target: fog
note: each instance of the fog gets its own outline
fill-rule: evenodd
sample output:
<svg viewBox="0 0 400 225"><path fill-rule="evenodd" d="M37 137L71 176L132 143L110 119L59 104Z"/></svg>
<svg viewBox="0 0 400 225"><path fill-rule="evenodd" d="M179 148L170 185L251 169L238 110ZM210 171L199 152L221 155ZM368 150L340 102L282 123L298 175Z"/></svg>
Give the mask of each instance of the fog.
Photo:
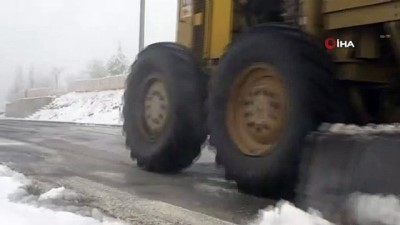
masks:
<svg viewBox="0 0 400 225"><path fill-rule="evenodd" d="M90 60L100 60L105 61L115 52L120 44L124 53L132 63L138 50L139 28L139 0L0 0L0 112L4 104L9 88L13 86L17 68L21 66L26 74L30 68L33 68L35 77L50 77L52 68L57 67L63 69L63 76L68 77L79 78ZM176 28L177 0L146 0L146 22L145 43L149 44L158 41L171 41L175 39Z"/></svg>

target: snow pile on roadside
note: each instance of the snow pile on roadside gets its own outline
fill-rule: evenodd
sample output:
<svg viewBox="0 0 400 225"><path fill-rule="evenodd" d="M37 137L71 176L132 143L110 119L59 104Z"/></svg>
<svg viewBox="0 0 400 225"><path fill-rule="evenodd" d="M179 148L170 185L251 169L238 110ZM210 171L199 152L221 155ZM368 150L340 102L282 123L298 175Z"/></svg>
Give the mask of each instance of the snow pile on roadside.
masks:
<svg viewBox="0 0 400 225"><path fill-rule="evenodd" d="M345 124L339 123L333 124L323 123L319 128L320 131L325 132L327 131L336 134L352 135L359 134L389 134L400 133L400 124L396 123L397 124L369 124L365 126L359 126L352 124Z"/></svg>
<svg viewBox="0 0 400 225"><path fill-rule="evenodd" d="M57 98L50 104L38 112L27 118L33 120L55 121L64 122L95 123L98 124L122 124L120 113L122 102L123 90L116 90L114 91L88 92L82 93L77 93L75 92L64 95Z"/></svg>
<svg viewBox="0 0 400 225"><path fill-rule="evenodd" d="M356 193L350 197L348 205L349 209L349 213L355 223L354 224L362 224L368 225L372 224L387 225L400 225L400 200L398 196L390 195L371 195Z"/></svg>
<svg viewBox="0 0 400 225"><path fill-rule="evenodd" d="M38 199L40 201L46 201L58 199L74 200L78 200L79 199L79 195L77 193L68 190L63 187L58 187L60 188L55 188L45 193L40 195Z"/></svg>
<svg viewBox="0 0 400 225"><path fill-rule="evenodd" d="M349 197L346 207L343 219L345 219L344 224L373 225L400 225L400 199L398 196L390 195L374 195L355 193ZM309 212L305 212L297 208L292 204L285 201L278 202L276 207L270 207L261 211L258 221L254 224L261 225L335 225L322 218L319 212L314 210L309 210Z"/></svg>
<svg viewBox="0 0 400 225"><path fill-rule="evenodd" d="M90 215L82 215L84 214L88 214L83 206L78 206L79 199L77 194L64 188L53 189L48 192L38 196L30 195L25 188L30 187L30 181L23 175L13 171L7 167L0 165L0 221L7 222L7 224L20 225L45 225L49 224L66 225L125 225L122 222L106 217L100 213L100 211L95 209L91 209ZM83 212L75 213L55 208L44 207L45 202L53 202L53 204L63 202L65 208L67 207L66 203L71 202L69 203L75 202L76 204L73 209L77 211L81 208L83 208Z"/></svg>
<svg viewBox="0 0 400 225"><path fill-rule="evenodd" d="M260 217L259 221L255 222L259 225L333 225L333 224L321 218L321 216L316 212L311 211L308 213L301 210L297 208L289 202L282 201L277 204L276 208L270 207L262 211Z"/></svg>

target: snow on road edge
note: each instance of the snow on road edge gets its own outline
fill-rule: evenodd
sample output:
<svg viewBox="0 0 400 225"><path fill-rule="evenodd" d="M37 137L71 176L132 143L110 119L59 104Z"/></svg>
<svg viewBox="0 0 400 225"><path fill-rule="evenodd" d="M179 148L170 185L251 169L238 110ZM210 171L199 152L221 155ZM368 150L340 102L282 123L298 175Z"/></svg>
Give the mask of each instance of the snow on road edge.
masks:
<svg viewBox="0 0 400 225"><path fill-rule="evenodd" d="M345 214L343 218L345 221L336 221L345 224L370 225L400 225L400 200L399 196L378 194L375 195L358 193L351 194L346 203ZM318 211L311 209L307 212L300 210L290 203L282 200L281 202L277 203L276 207L269 207L261 211L258 220L252 225L334 225L334 224L324 219Z"/></svg>
<svg viewBox="0 0 400 225"><path fill-rule="evenodd" d="M21 225L41 225L54 224L65 225L69 224L80 225L123 225L124 223L108 217L95 208L86 206L84 196L63 187L55 188L47 192L41 194L36 190L31 181L22 174L13 171L6 166L0 165L0 221L6 221L10 224ZM398 196L390 195L371 195L356 193L349 197L347 207L348 218L353 224L366 225L376 224L385 225L400 225L400 201ZM256 225L334 225L321 217L317 211L313 210L306 212L297 208L289 202L281 201L275 207L271 206L261 211L258 220L251 224ZM183 216L182 212L172 210L174 206L162 203L151 202L137 199L128 202L143 210L152 209L157 209L157 213L160 217L163 211L169 215L176 215L173 217L179 221L180 216ZM215 222L205 215L198 214L191 212L192 219L187 218L187 221L201 221L194 218L200 216L204 223L206 219ZM94 190L101 191L101 185L96 184L94 189L89 190L93 194ZM230 224L222 221L217 221L223 224ZM80 186L86 182L79 181ZM105 198L104 195L99 194L100 198ZM123 193L123 198L128 197ZM133 211L129 210L131 216ZM90 188L90 185L83 185Z"/></svg>
<svg viewBox="0 0 400 225"><path fill-rule="evenodd" d="M260 212L259 219L253 225L263 225L332 225L334 224L327 221L323 219L321 215L317 211L311 210L309 212L305 212L297 208L292 204L286 201L282 201L277 203L276 207L269 207L265 209Z"/></svg>
<svg viewBox="0 0 400 225"><path fill-rule="evenodd" d="M360 193L355 193L349 197L348 202L349 214L353 223L353 224L368 225L373 225L377 224L382 225L400 225L400 200L399 196L391 195L385 195L381 194L377 195L364 194Z"/></svg>
<svg viewBox="0 0 400 225"><path fill-rule="evenodd" d="M104 216L99 210L93 209L89 209L79 204L80 199L79 195L72 191L61 187L37 196L30 194L27 189L32 188L31 183L25 176L12 170L5 166L0 165L0 221L7 221L8 224L19 225L45 225L49 224L68 225L72 224L77 225L123 225L126 223ZM77 205L68 206L69 203L74 203ZM80 212L75 214L71 211ZM69 208L69 210L64 210Z"/></svg>

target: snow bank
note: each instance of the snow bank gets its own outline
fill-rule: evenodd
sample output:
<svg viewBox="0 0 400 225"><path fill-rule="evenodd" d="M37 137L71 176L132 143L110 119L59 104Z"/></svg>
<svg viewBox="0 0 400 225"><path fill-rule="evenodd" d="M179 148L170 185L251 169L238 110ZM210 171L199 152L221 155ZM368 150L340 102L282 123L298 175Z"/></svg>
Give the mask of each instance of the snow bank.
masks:
<svg viewBox="0 0 400 225"><path fill-rule="evenodd" d="M345 212L343 224L372 225L400 225L400 200L399 196L389 195L372 195L356 193L349 197ZM293 206L290 202L280 201L276 207L270 207L260 212L259 219L253 224L262 225L332 225L334 224L322 218L319 212L311 209L307 213Z"/></svg>
<svg viewBox="0 0 400 225"><path fill-rule="evenodd" d="M262 225L333 225L333 224L321 218L317 211L311 211L308 213L301 210L297 208L288 202L282 201L277 204L276 208L270 207L264 210L260 214L260 219L255 224Z"/></svg>
<svg viewBox="0 0 400 225"><path fill-rule="evenodd" d="M114 91L88 92L80 93L74 92L59 97L46 107L28 118L32 120L56 121L65 122L94 123L99 124L121 124L121 118L120 113L122 102L123 90L116 90Z"/></svg>
<svg viewBox="0 0 400 225"><path fill-rule="evenodd" d="M398 196L390 195L369 195L357 193L351 196L349 200L349 213L354 224L370 225L374 224L385 225L400 225L400 200Z"/></svg>
<svg viewBox="0 0 400 225"><path fill-rule="evenodd" d="M341 124L343 123L331 124L325 123L320 126L319 130L324 132L325 131L326 131L337 134L353 135L358 134L387 134L400 133L400 124L396 123L397 124L371 124L364 126L359 126L352 124Z"/></svg>
<svg viewBox="0 0 400 225"><path fill-rule="evenodd" d="M35 196L28 194L25 188L30 186L30 182L26 177L19 173L15 172L4 166L0 165L0 221L15 225L53 225L51 224L64 225L123 225L123 223L119 221L105 217L97 209L92 209L92 217L84 216L74 213L51 208L38 206L40 201L48 201L68 199L70 200L78 200L78 195L64 188L53 189L39 196ZM34 200L38 198L38 203Z"/></svg>

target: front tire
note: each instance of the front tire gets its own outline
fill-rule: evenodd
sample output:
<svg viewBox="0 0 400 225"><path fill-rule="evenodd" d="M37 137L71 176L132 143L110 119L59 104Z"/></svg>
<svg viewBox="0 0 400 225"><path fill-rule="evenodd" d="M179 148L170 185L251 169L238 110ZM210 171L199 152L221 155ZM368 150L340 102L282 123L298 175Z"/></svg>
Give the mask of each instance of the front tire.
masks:
<svg viewBox="0 0 400 225"><path fill-rule="evenodd" d="M189 166L200 153L201 145L206 137L205 119L206 115L203 105L206 95L206 77L187 48L174 43L157 43L149 46L139 54L131 69L131 72L127 79L123 110L124 122L123 127L126 138L126 145L131 149L131 157L137 160L137 165L149 171L164 173L175 173Z"/></svg>

